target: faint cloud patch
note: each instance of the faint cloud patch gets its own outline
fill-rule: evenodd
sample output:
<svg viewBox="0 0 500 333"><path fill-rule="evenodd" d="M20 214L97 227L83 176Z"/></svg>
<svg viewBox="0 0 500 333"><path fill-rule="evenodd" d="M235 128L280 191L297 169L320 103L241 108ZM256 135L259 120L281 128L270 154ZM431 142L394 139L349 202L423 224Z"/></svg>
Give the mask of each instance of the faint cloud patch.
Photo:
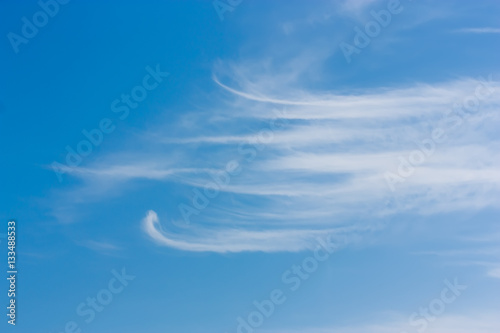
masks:
<svg viewBox="0 0 500 333"><path fill-rule="evenodd" d="M500 28L484 27L482 28L466 28L454 30L453 32L458 33L468 33L483 34L487 34L491 33L496 34L500 34Z"/></svg>
<svg viewBox="0 0 500 333"><path fill-rule="evenodd" d="M498 268L493 269L488 272L488 276L495 278L496 278L500 279L500 267L496 267Z"/></svg>
<svg viewBox="0 0 500 333"><path fill-rule="evenodd" d="M122 248L113 244L108 242L100 241L89 240L82 242L78 243L78 245L85 247L94 251L99 252L105 254L110 254L122 250Z"/></svg>

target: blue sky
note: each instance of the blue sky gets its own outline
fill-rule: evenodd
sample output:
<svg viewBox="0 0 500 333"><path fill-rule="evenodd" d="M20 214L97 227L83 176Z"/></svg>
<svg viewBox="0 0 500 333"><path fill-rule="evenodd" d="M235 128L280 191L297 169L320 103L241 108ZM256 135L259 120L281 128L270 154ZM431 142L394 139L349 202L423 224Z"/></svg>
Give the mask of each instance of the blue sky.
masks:
<svg viewBox="0 0 500 333"><path fill-rule="evenodd" d="M499 168L500 4L496 1L450 1L438 2L409 0L295 1L200 1L96 2L0 1L1 52L0 121L3 145L0 246L7 257L5 233L9 219L17 220L18 303L16 328L1 320L2 332L142 332L389 333L414 332L497 333L500 329L498 296L500 292ZM253 301L275 308L268 316ZM9 304L3 290L2 304ZM5 279L0 288L9 290Z"/></svg>

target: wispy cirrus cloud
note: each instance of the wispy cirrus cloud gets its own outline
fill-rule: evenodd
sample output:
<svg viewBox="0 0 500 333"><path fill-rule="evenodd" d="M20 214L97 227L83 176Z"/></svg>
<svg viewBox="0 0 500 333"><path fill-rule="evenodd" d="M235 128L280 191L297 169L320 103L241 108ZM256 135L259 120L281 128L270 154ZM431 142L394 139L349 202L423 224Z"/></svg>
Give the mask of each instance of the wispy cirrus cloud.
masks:
<svg viewBox="0 0 500 333"><path fill-rule="evenodd" d="M191 195L176 197L179 206L188 205L192 213L189 227L176 232L168 231L170 220L182 225L182 212L180 208L170 213L166 224L162 227L156 213L149 212L142 223L144 231L159 244L184 250L225 252L252 251L297 251L306 248L317 233L326 232L340 226L354 225L368 231L367 225L375 225L386 217L405 212L413 214L434 214L499 206L500 178L498 174L500 141L497 133L500 99L497 93L500 83L491 78L461 78L447 82L339 91L313 90L289 78L297 75L274 75L270 67L260 71L253 65L231 64L221 71L219 63L212 79L221 92L219 101L199 112L190 113L173 124L159 124L146 130L134 144L148 148L141 150L126 150L69 171L81 180L89 193L106 193L124 184L142 180L167 185L174 183L185 188ZM384 174L397 171L402 161L431 137L437 128L444 139L435 145L433 153L423 162L415 167L412 175L401 180L396 191L390 192ZM208 200L202 209L195 207L193 193L202 192L229 161L235 162L241 170L217 190L217 198ZM175 131L165 131L165 126L175 127Z"/></svg>
<svg viewBox="0 0 500 333"><path fill-rule="evenodd" d="M176 234L165 231L155 211L149 210L141 223L142 229L148 236L158 244L182 250L198 252L216 252L220 253L233 252L257 251L264 252L279 252L288 251L295 252L313 248L318 245L316 239L321 236L332 235L339 237L343 236L347 232L353 232L353 229L345 228L340 228L327 230L299 229L280 229L255 231L241 228L219 228L215 229L207 228L200 228L192 229L190 233Z"/></svg>

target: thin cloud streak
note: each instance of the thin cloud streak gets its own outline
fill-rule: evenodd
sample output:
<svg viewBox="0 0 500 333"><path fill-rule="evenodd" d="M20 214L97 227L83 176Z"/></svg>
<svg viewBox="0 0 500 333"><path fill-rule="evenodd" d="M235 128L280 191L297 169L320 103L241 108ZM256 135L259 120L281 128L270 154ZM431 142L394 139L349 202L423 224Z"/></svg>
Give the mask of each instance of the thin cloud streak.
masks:
<svg viewBox="0 0 500 333"><path fill-rule="evenodd" d="M500 329L500 323L495 312L487 313L463 315L443 315L436 318L429 326L425 328L425 332L432 333L497 333ZM339 333L396 333L416 331L416 327L410 325L408 321L408 317L402 314L399 314L400 319L395 319L391 321L370 324L346 326L332 326L323 328L315 327L310 327L299 329L273 330L263 330L262 333L328 333L332 332Z"/></svg>
<svg viewBox="0 0 500 333"><path fill-rule="evenodd" d="M482 28L467 28L459 29L455 30L455 32L464 33L486 34L500 34L500 28L484 27Z"/></svg>
<svg viewBox="0 0 500 333"><path fill-rule="evenodd" d="M146 214L141 223L142 229L150 238L158 244L186 251L199 252L214 252L218 253L258 251L263 252L296 252L313 248L318 245L315 241L319 236L324 237L338 232L342 229L336 230L278 230L252 231L240 229L213 230L196 228L196 235L189 236L185 234L181 235L175 235L164 230L155 211L150 210Z"/></svg>

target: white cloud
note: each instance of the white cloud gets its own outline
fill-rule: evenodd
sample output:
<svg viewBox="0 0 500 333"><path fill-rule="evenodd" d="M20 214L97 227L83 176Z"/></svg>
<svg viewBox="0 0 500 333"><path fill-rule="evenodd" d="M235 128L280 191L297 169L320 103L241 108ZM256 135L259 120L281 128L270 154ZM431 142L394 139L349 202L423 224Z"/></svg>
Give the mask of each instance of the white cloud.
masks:
<svg viewBox="0 0 500 333"><path fill-rule="evenodd" d="M305 66L302 62L296 72L275 76L272 67L264 66L260 70L253 64L228 65L229 69L219 71L225 75L214 75L214 81L224 93L225 102L188 115L174 124L158 124L146 131L134 145L145 149L129 150L71 170L85 185L72 193L79 200L87 194L94 198L135 180L146 180L153 183L175 182L192 194L192 187L201 190L212 180L210 175L225 168L229 161L238 161L242 172L233 176L219 190L220 195L194 216L195 222L178 234L168 233L161 228L157 215L150 212L142 223L148 235L163 245L190 251L295 251L305 248L311 236L344 225L352 224L364 228L390 215L402 213L433 214L500 206L499 148L500 142L498 135L500 96L494 92L500 88L500 83L492 79L477 79L463 78L447 82L351 91L317 92L303 86L296 79ZM425 142L431 139L435 130L442 130L444 140L434 144L433 151L392 193L385 179L386 172L398 173L401 158L407 160ZM478 107L465 110L456 107L456 103L473 103ZM191 204L191 197L177 197L177 204ZM176 210L169 213L173 221L179 221L180 212Z"/></svg>

